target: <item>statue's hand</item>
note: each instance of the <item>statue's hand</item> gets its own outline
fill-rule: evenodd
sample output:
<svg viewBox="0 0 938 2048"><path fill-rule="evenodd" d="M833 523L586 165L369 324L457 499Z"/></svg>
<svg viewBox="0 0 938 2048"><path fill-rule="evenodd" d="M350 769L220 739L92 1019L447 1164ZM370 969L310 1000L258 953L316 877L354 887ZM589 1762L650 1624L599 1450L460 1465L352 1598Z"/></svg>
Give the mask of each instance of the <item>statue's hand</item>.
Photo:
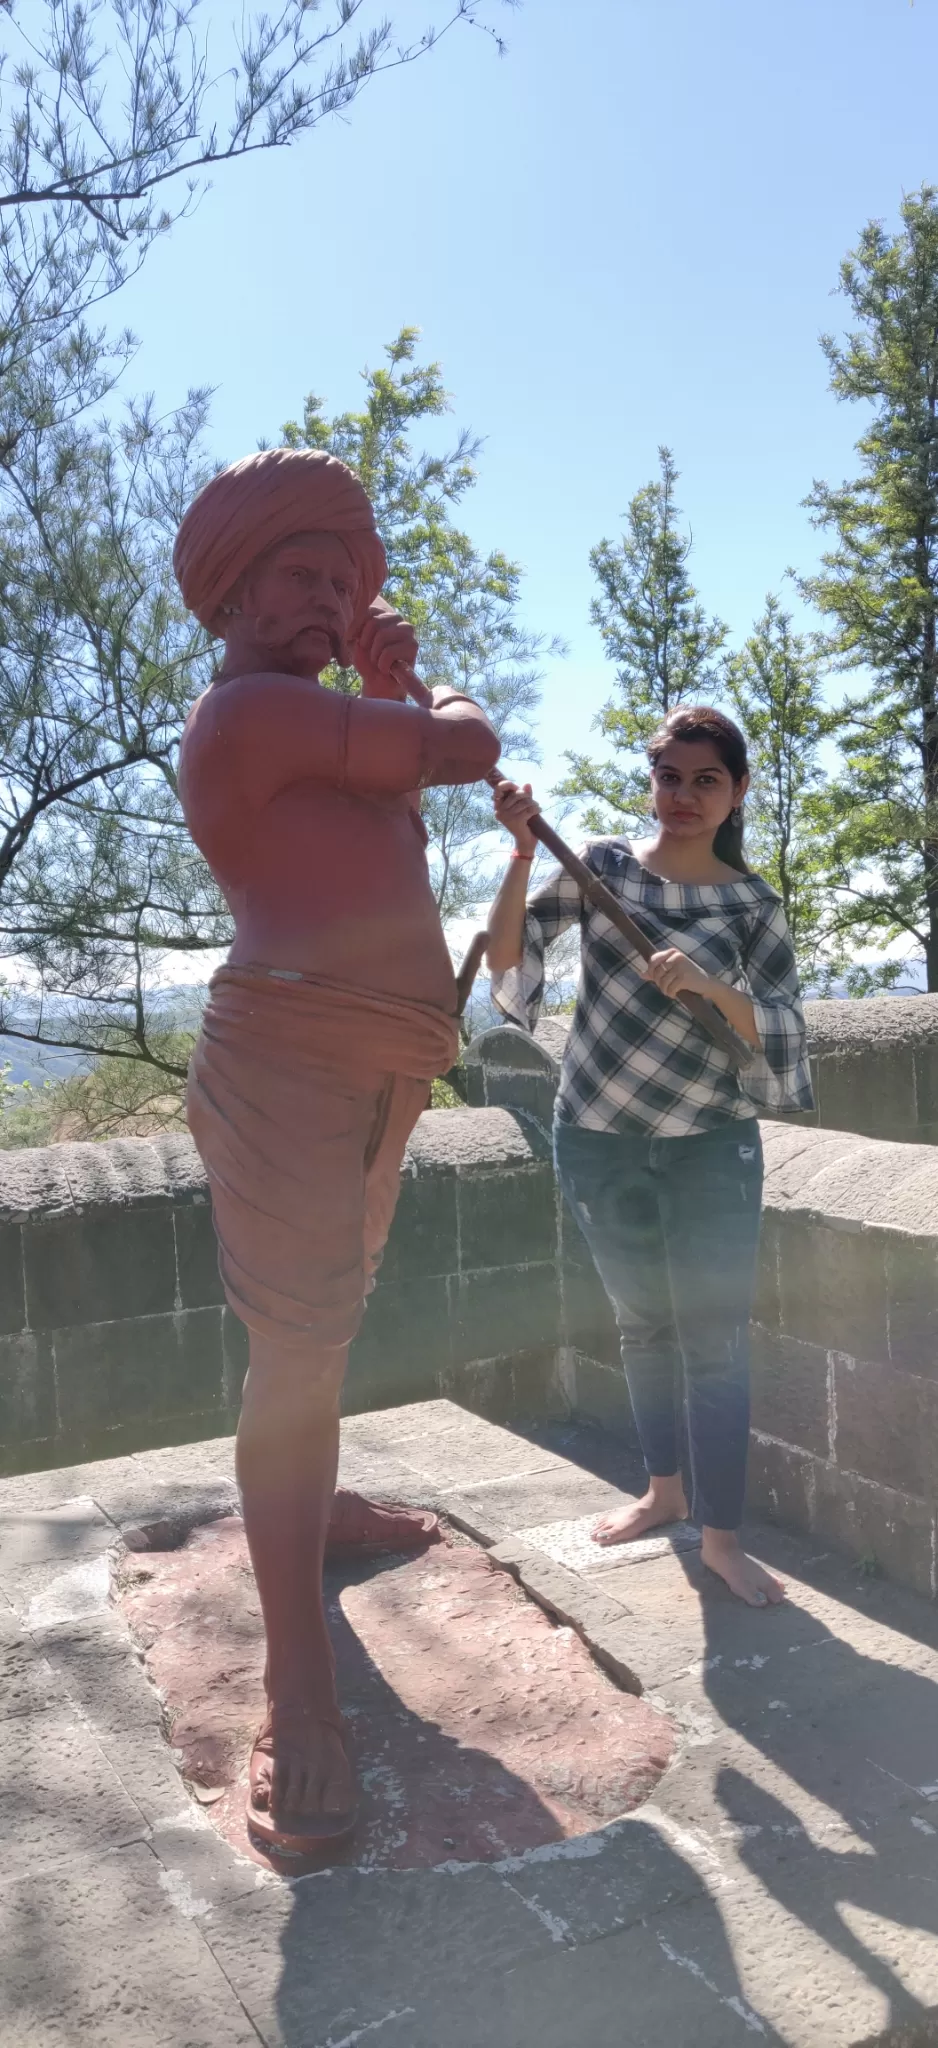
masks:
<svg viewBox="0 0 938 2048"><path fill-rule="evenodd" d="M398 665L411 676L418 658L418 643L413 627L382 599L378 598L370 606L361 633L350 651L362 680L364 697L403 701L415 693L393 672Z"/></svg>

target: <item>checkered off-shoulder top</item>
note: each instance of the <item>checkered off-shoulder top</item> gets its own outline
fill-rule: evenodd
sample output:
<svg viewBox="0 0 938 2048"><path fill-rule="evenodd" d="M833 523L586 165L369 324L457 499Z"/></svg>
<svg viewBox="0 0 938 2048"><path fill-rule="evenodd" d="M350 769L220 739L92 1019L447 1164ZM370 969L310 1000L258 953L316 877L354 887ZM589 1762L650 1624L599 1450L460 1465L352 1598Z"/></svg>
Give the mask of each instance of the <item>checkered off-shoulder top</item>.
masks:
<svg viewBox="0 0 938 2048"><path fill-rule="evenodd" d="M681 1137L716 1128L727 1119L750 1117L761 1109L799 1111L813 1108L805 1025L792 943L779 897L756 874L706 886L677 883L652 875L634 856L626 838L589 840L580 855L657 947L679 946L703 971L745 992L752 1001L762 1048L751 1065L740 1073L690 1016L643 978L642 964L608 920L581 897L574 881L559 867L532 893L527 905L521 966L492 979L493 998L505 1017L533 1031L543 997L545 952L563 933L580 923L581 965L575 1012L565 1052L556 1109L559 1120L595 1130Z"/></svg>

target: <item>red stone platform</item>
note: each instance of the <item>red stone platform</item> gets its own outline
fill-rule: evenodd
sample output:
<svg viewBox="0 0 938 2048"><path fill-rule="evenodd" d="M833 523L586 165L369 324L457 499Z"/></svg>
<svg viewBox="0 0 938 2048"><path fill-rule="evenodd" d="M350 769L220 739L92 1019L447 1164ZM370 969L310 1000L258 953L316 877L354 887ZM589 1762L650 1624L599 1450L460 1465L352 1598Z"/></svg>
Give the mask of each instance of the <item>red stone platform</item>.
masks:
<svg viewBox="0 0 938 2048"><path fill-rule="evenodd" d="M476 1545L449 1534L444 1542L416 1556L363 1563L328 1572L329 1609L343 1706L349 1721L362 1792L362 1819L354 1845L338 1860L373 1869L409 1869L455 1862L492 1861L591 1832L633 1809L649 1796L673 1754L672 1725L645 1702L616 1688L572 1629L558 1626ZM122 1575L122 1607L165 1703L166 1725L183 1776L222 1834L242 1852L264 1861L248 1840L243 1809L251 1739L262 1714L264 1645L259 1607L241 1520L234 1517L194 1530L182 1549L127 1558Z"/></svg>

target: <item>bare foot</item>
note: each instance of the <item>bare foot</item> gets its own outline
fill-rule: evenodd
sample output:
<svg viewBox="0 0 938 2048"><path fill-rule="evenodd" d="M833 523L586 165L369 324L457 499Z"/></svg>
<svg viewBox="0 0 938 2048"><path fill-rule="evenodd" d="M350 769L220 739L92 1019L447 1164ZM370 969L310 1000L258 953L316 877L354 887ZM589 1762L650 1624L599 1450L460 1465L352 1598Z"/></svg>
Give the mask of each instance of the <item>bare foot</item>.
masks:
<svg viewBox="0 0 938 2048"><path fill-rule="evenodd" d="M652 1479L647 1494L641 1499L600 1518L591 1532L593 1541L604 1547L632 1541L644 1536L657 1527L686 1519L688 1512L687 1504L680 1478L676 1476L663 1479Z"/></svg>
<svg viewBox="0 0 938 2048"><path fill-rule="evenodd" d="M708 1568L723 1579L733 1593L747 1604L759 1608L780 1603L785 1598L786 1590L784 1583L746 1554L736 1533L705 1528L702 1533L701 1560Z"/></svg>
<svg viewBox="0 0 938 2048"><path fill-rule="evenodd" d="M436 1516L426 1511L376 1505L350 1489L338 1488L334 1498L326 1541L326 1555L338 1555L344 1552L387 1553L410 1551L440 1540L439 1524Z"/></svg>
<svg viewBox="0 0 938 2048"><path fill-rule="evenodd" d="M297 1705L270 1707L256 1738L251 1756L248 1821L265 1842L299 1848L306 1844L313 1853L318 1845L333 1846L350 1834L356 1818L355 1778L344 1741L344 1724L337 1710L322 1713Z"/></svg>

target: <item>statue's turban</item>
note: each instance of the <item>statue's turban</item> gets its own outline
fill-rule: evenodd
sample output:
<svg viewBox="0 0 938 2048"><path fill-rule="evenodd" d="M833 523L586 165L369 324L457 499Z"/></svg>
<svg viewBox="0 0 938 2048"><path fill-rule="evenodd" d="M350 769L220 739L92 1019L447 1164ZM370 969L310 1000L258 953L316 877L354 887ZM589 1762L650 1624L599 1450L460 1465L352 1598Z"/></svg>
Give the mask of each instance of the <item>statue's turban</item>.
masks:
<svg viewBox="0 0 938 2048"><path fill-rule="evenodd" d="M184 516L177 535L173 558L175 572L185 603L210 633L221 634L220 609L243 573L258 556L297 533L319 531L339 534L358 571L360 586L350 637L354 640L368 608L382 587L387 571L386 555L377 531L372 505L361 483L344 463L324 451L281 449L260 452L236 462L215 476L200 492Z"/></svg>

